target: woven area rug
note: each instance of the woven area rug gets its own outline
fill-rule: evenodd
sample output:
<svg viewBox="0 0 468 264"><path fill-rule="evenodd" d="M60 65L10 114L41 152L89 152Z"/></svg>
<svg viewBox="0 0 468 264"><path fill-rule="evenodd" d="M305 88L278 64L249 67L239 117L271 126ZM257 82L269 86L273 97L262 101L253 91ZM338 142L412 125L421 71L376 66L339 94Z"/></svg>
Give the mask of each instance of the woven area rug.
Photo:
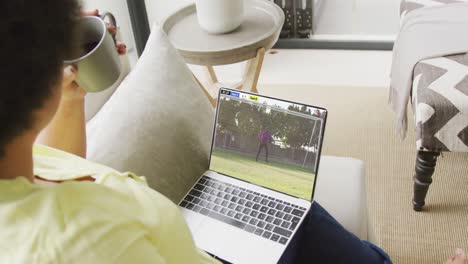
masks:
<svg viewBox="0 0 468 264"><path fill-rule="evenodd" d="M366 172L370 230L373 234L372 240L390 254L394 263L444 263L448 256L453 255L456 247L468 250L468 153L445 153L439 160L426 201L425 212L413 212L411 203L416 150L414 128L410 126L408 136L404 141L400 141L394 132L394 119L387 102L388 89L378 88L340 87L319 87L308 85L259 85L260 93L272 96L279 96L286 99L295 100L327 108L329 113L325 136L323 154L328 155L353 157L363 160L366 165ZM342 206L346 206L345 200Z"/></svg>

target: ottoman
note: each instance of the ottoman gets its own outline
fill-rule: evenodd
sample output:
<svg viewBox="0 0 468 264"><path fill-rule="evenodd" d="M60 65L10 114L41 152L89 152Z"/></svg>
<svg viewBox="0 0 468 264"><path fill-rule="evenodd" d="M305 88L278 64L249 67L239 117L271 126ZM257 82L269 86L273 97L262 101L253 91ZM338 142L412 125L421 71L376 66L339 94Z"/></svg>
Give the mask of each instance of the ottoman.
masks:
<svg viewBox="0 0 468 264"><path fill-rule="evenodd" d="M447 56L432 58L420 61L415 67L413 72L412 101L413 114L416 125L416 140L417 154L415 170L413 207L414 211L421 211L425 203L425 198L432 180L432 176L435 170L437 159L441 152L468 152L468 54L452 54ZM466 2L466 0L402 0L401 5L401 19L414 10L456 3Z"/></svg>

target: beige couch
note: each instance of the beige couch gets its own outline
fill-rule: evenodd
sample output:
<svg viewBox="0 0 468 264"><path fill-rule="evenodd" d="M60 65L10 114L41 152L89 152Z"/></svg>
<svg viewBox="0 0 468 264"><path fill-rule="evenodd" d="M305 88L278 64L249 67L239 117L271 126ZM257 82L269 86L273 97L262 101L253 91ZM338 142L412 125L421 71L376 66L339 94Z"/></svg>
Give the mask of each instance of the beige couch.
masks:
<svg viewBox="0 0 468 264"><path fill-rule="evenodd" d="M214 112L205 96L194 80L184 61L170 44L163 33L155 26L144 53L130 73L121 84L98 94L88 94L87 101L88 159L108 165L122 171L130 171L146 176L151 187L166 195L175 202L179 201L199 176L207 169L213 124ZM349 158L325 157L321 159L316 190L316 200L341 222L346 228L362 239L368 239L367 224L367 204L365 192L364 165L361 161Z"/></svg>

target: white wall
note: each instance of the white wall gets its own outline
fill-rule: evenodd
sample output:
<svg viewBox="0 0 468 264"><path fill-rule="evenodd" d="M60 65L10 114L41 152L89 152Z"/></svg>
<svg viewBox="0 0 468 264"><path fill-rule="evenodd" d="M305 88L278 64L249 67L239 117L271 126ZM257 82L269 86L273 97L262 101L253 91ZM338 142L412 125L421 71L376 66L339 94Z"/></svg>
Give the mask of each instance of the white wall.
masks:
<svg viewBox="0 0 468 264"><path fill-rule="evenodd" d="M314 31L318 34L348 34L371 35L396 35L399 27L399 7L401 0L315 0L314 21L315 27ZM149 20L151 25L155 22L160 22L167 16L181 7L194 2L194 0L145 0Z"/></svg>
<svg viewBox="0 0 468 264"><path fill-rule="evenodd" d="M348 86L388 87L391 52L338 50L280 50L278 54L274 55L267 54L259 81L264 84L292 83ZM322 13L320 34L348 34L388 35L391 37L397 33L399 25L399 5L401 0L315 0ZM145 0L148 15L150 22L160 22L168 15L184 5L190 4L194 0ZM228 84L240 81L243 70L243 64L214 67L220 80ZM200 66L190 65L191 69L200 79L204 80L204 72ZM286 71L284 67L285 64L289 65ZM323 67L325 62L328 67Z"/></svg>
<svg viewBox="0 0 468 264"><path fill-rule="evenodd" d="M348 34L371 35L396 35L399 27L399 7L401 0L316 0L314 15L314 30L315 34Z"/></svg>
<svg viewBox="0 0 468 264"><path fill-rule="evenodd" d="M155 22L160 23L166 17L180 8L194 2L194 0L145 0L146 7L150 26L152 26Z"/></svg>

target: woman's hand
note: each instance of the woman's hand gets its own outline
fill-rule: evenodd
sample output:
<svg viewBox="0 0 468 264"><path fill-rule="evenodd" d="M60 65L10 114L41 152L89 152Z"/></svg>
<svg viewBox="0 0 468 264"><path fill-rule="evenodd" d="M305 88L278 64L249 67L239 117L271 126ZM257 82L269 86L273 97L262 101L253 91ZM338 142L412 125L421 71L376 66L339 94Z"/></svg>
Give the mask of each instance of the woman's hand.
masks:
<svg viewBox="0 0 468 264"><path fill-rule="evenodd" d="M451 256L445 263L446 264L468 264L468 259L464 251L463 250L458 248L455 252L455 256Z"/></svg>
<svg viewBox="0 0 468 264"><path fill-rule="evenodd" d="M77 71L75 67L70 65L65 67L63 72L62 87L62 93L61 102L65 102L64 103L77 100L83 100L87 92L75 82Z"/></svg>
<svg viewBox="0 0 468 264"><path fill-rule="evenodd" d="M61 100L57 111L53 119L45 129L44 129L36 142L65 151L86 158L86 135L85 122L84 99L86 95L86 90L79 86L75 81L77 74L77 69L73 66L66 66L63 71L63 75L61 87ZM126 54L126 45L117 41L116 48L120 55ZM87 16L99 16L99 10L94 10L90 11L82 11L80 15ZM114 27L108 25L109 32L114 36L118 30Z"/></svg>

